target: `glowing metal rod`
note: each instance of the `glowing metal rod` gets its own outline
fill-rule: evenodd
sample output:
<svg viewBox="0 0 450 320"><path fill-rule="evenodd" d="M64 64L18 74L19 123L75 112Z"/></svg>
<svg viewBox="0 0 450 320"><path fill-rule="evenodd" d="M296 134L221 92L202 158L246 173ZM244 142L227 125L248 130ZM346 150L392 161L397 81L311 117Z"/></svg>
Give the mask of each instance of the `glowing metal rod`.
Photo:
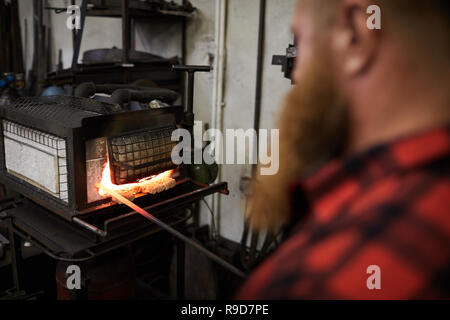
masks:
<svg viewBox="0 0 450 320"><path fill-rule="evenodd" d="M153 222L173 235L183 241L189 244L195 248L202 252L212 260L240 277L245 278L246 274L231 264L227 262L208 250L191 239L187 237L175 229L166 224L158 219L142 208L138 206L115 191L111 189L106 186L100 184L96 184L96 187L111 196L116 200L127 206L147 219Z"/></svg>

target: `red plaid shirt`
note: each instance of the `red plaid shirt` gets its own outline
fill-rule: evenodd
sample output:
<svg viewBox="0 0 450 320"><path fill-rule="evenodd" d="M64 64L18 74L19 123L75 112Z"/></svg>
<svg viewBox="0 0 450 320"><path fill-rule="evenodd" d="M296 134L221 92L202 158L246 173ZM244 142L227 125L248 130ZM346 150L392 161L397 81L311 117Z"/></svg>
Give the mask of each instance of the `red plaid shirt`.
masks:
<svg viewBox="0 0 450 320"><path fill-rule="evenodd" d="M301 199L307 199L312 213L295 226L290 236L251 276L238 295L238 299L419 299L450 298L450 126L429 131L390 144L379 146L344 162L332 162L304 182L297 183L293 189L293 213L300 213L305 204ZM373 284L378 273L381 289L369 289L368 283ZM373 265L378 266L380 272L375 274L367 268Z"/></svg>

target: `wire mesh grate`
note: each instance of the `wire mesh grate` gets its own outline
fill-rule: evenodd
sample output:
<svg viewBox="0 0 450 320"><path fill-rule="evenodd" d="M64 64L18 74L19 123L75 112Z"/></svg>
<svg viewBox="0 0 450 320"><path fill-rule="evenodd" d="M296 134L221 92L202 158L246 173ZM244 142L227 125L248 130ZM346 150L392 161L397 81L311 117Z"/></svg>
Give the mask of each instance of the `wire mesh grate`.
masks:
<svg viewBox="0 0 450 320"><path fill-rule="evenodd" d="M171 140L171 136L176 127L167 127L163 128L114 138L109 139L110 161L113 182L117 184L123 184L132 182L174 168L171 158L171 154L173 147L177 144Z"/></svg>

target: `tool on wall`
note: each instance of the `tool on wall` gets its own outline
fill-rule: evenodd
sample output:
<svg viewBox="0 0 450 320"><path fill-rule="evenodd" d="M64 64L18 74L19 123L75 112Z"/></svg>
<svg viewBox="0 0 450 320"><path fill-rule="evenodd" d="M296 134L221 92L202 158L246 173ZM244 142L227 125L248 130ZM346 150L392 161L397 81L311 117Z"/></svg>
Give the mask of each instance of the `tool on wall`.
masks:
<svg viewBox="0 0 450 320"><path fill-rule="evenodd" d="M283 55L274 55L272 59L272 65L279 65L282 67L282 71L284 74L285 78L293 80L292 79L292 73L294 68L295 60L297 56L297 52L295 44L294 45L290 44L288 48L286 50L286 55L282 56Z"/></svg>
<svg viewBox="0 0 450 320"><path fill-rule="evenodd" d="M20 21L18 14L18 4L17 0L6 1L4 0L0 0L0 72L23 73L23 60L22 47Z"/></svg>

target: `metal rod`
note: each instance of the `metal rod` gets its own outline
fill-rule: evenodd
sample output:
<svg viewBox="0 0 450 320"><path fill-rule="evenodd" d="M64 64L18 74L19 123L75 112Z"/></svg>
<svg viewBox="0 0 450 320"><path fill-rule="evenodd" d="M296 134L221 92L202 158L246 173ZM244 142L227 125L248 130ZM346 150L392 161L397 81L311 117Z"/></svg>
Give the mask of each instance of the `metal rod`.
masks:
<svg viewBox="0 0 450 320"><path fill-rule="evenodd" d="M190 179L192 180L189 181L196 185L203 188L208 188L209 186L209 185L202 183L198 181ZM227 189L223 190L220 190L218 193L225 195L229 195L229 190Z"/></svg>
<svg viewBox="0 0 450 320"><path fill-rule="evenodd" d="M72 31L72 48L74 49L76 45L76 28L73 28ZM75 0L71 0L71 4L72 6L76 5Z"/></svg>
<svg viewBox="0 0 450 320"><path fill-rule="evenodd" d="M255 94L255 101L254 124L254 128L257 133L257 138L256 145L258 149L259 143L259 132L261 116L261 108L262 100L261 102L262 92L262 83L264 55L265 31L265 22L266 4L266 0L261 0L260 5L259 17L258 40L257 65L256 83ZM257 168L256 164L252 166L253 175L254 177Z"/></svg>
<svg viewBox="0 0 450 320"><path fill-rule="evenodd" d="M21 285L21 278L22 260L21 243L19 239L14 232L12 219L9 219L8 229L9 231L9 237L11 257L12 270L14 287L16 291L20 291Z"/></svg>
<svg viewBox="0 0 450 320"><path fill-rule="evenodd" d="M128 0L122 0L121 2L121 6L122 28L122 63L125 64L129 63L130 38L130 22L129 13Z"/></svg>
<svg viewBox="0 0 450 320"><path fill-rule="evenodd" d="M222 132L223 122L223 110L225 106L224 97L225 84L226 52L227 28L228 4L227 0L216 0L215 3L216 10L215 17L215 44L216 46L214 64L214 78L212 98L211 127ZM211 198L211 205L213 212L215 215L215 222L217 234L220 234L221 226L221 210L220 201L221 199L218 194L214 194ZM222 169L220 165L216 181L221 181Z"/></svg>
<svg viewBox="0 0 450 320"><path fill-rule="evenodd" d="M97 184L96 187L102 190L107 193L111 196L116 200L129 207L147 219L153 222L176 237L181 240L202 252L212 260L225 268L229 270L238 276L244 278L246 277L245 273L240 270L231 264L227 262L205 248L194 241L168 225L158 219L145 210L135 204L118 193L111 189L103 185Z"/></svg>
<svg viewBox="0 0 450 320"><path fill-rule="evenodd" d="M76 217L74 217L73 216L72 221L85 228L89 230L102 237L106 237L107 235L108 234L104 231L82 220Z"/></svg>
<svg viewBox="0 0 450 320"><path fill-rule="evenodd" d="M80 19L81 29L76 32L76 37L74 46L73 51L74 49L72 60L72 66L71 64L72 71L75 71L78 67L78 60L80 52L81 45L85 22L87 7L87 0L83 0L82 2L81 9L80 8L81 15Z"/></svg>

